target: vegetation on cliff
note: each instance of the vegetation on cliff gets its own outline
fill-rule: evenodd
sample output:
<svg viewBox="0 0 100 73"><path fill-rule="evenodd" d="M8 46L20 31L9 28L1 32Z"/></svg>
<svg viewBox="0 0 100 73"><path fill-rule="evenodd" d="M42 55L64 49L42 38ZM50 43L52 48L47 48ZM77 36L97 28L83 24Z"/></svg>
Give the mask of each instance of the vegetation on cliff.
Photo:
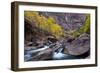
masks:
<svg viewBox="0 0 100 73"><path fill-rule="evenodd" d="M76 37L84 33L90 33L90 15L88 13L86 16L86 19L83 25L84 26L82 26L78 29L77 29L72 33L74 37Z"/></svg>
<svg viewBox="0 0 100 73"><path fill-rule="evenodd" d="M47 18L42 15L38 15L40 14L38 12L34 12L28 11L29 12L25 12L25 19L29 20L32 24L34 22L36 27L38 27L41 31L42 32L44 33L47 32L51 34L57 38L59 38L63 36L64 35L64 31L63 31L62 27L57 24L52 17L49 17Z"/></svg>

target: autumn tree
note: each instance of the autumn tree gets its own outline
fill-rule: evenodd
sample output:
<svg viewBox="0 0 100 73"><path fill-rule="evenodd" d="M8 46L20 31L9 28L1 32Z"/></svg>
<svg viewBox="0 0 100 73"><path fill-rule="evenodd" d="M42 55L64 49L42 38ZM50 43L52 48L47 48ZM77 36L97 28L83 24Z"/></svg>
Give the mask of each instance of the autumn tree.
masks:
<svg viewBox="0 0 100 73"><path fill-rule="evenodd" d="M62 37L63 33L64 35L63 30L59 24L57 24L53 18L49 16L47 19L45 16L41 15L40 16L38 12L35 12L31 11L33 12L29 11L25 11L25 19L29 20L31 23L35 23L35 26L39 28L41 31L41 32L45 32L43 33L47 32L51 34L57 38L58 38Z"/></svg>

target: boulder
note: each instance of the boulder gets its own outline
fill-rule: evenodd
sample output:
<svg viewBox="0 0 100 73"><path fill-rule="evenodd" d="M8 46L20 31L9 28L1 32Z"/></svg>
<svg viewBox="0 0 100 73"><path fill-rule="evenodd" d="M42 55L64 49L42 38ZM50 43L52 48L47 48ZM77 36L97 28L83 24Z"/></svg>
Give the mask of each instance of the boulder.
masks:
<svg viewBox="0 0 100 73"><path fill-rule="evenodd" d="M71 42L67 42L65 46L65 51L64 52L68 54L69 53L71 55L75 55L75 56L83 54L90 50L90 38L89 34L85 34L87 33L80 35L80 36Z"/></svg>

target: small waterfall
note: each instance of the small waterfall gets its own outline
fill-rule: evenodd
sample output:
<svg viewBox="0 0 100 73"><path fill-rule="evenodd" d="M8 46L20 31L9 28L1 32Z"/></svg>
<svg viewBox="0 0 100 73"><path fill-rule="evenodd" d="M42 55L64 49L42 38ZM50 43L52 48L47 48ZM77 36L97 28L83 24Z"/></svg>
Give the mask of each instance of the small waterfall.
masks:
<svg viewBox="0 0 100 73"><path fill-rule="evenodd" d="M37 52L45 50L51 47L53 48L51 49L55 49L55 48L57 49L53 52L52 59L53 60L58 60L71 59L76 59L76 57L69 55L63 53L64 49L62 46L63 45L57 46L54 44L50 44L52 45L44 45L44 47L35 49L25 50L24 53L24 61L28 61L34 57L31 55Z"/></svg>
<svg viewBox="0 0 100 73"><path fill-rule="evenodd" d="M63 51L65 49L61 47L57 49L53 54L53 60L58 60L71 59L77 59L77 57L67 54L64 54Z"/></svg>
<svg viewBox="0 0 100 73"><path fill-rule="evenodd" d="M62 54L63 48L61 48L63 47L59 48L55 51L53 55L53 59L61 59L66 57L67 55L63 53Z"/></svg>

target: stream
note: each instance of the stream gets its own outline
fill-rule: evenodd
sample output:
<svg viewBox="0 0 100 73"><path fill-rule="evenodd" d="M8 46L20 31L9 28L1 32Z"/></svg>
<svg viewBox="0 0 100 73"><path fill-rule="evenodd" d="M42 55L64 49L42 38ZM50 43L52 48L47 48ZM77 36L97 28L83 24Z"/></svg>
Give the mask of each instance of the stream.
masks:
<svg viewBox="0 0 100 73"><path fill-rule="evenodd" d="M50 60L58 60L71 59L77 59L79 58L71 55L65 54L63 53L63 49L64 48L60 47L54 51L52 55L52 59ZM31 55L37 52L44 51L50 47L51 46L53 45L47 46L48 45L44 45L44 47L36 49L25 50L24 53L24 60L27 61L28 61L34 57Z"/></svg>

